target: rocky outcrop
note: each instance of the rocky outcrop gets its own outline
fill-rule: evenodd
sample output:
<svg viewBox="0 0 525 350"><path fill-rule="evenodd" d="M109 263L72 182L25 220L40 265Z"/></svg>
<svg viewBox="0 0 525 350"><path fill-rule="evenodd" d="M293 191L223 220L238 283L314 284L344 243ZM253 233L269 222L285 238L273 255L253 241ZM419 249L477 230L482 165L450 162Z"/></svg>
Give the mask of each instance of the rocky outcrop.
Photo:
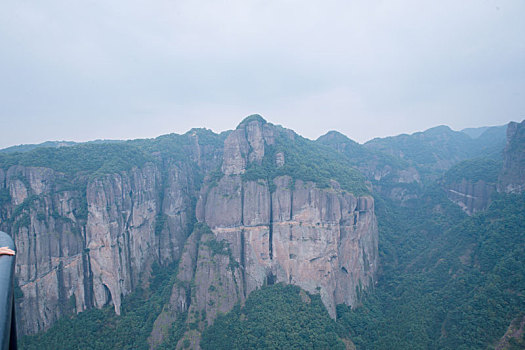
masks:
<svg viewBox="0 0 525 350"><path fill-rule="evenodd" d="M0 168L0 229L10 234L17 245L16 273L17 281L17 327L20 334L31 334L49 328L58 318L92 308L111 304L119 314L122 298L149 279L152 264L167 265L178 260L195 220L195 202L204 175L218 168L222 159L222 144L224 137L205 129L193 129L184 135L171 134L150 140L133 140L130 145L115 148L111 144L94 147L74 146L64 153L58 148L12 155ZM48 159L50 168L15 165L10 164L42 163L39 158L42 154Z"/></svg>
<svg viewBox="0 0 525 350"><path fill-rule="evenodd" d="M81 197L78 192L72 189L55 192L55 183L62 179L50 169L14 166L7 171L3 184L9 193L10 203L2 208L2 228L13 236L17 247L16 276L24 297L17 300L18 329L23 333L32 333L46 327L63 314L77 309L82 310L86 308L86 294L83 287L85 263L81 227L75 215L75 209L81 208Z"/></svg>
<svg viewBox="0 0 525 350"><path fill-rule="evenodd" d="M525 342L523 338L523 334L525 333L525 316L520 316L513 319L503 337L500 339L495 347L496 350L502 350L509 349L522 348L525 346Z"/></svg>
<svg viewBox="0 0 525 350"><path fill-rule="evenodd" d="M173 288L171 299L156 323L165 323L166 318L175 319L177 311L188 312L188 323L198 323L200 330L213 322L217 314L230 311L236 303L243 302L250 293L263 285L283 282L297 285L312 293L319 293L331 316L335 317L336 305L342 303L354 306L359 302L361 293L373 284L378 263L378 232L373 199L369 196L356 196L342 190L337 182L332 181L330 188L319 188L315 183L301 180L285 175L270 179L246 180L243 175L250 163L263 161L265 149L276 142L277 132L272 125L257 119L241 124L226 140L223 167L224 177L202 188L196 207L197 220L206 228L199 236L195 231L187 242L179 267L178 282ZM162 341L160 326L154 328L150 344L153 348ZM198 336L193 329L185 338L198 345ZM286 158L282 153L276 157L275 166L282 166Z"/></svg>
<svg viewBox="0 0 525 350"><path fill-rule="evenodd" d="M120 173L106 175L90 180L80 178L68 179L65 175L46 168L13 166L7 171L3 183L9 194L10 203L3 207L2 228L13 235L17 248L16 273L18 285L23 294L22 298L17 299L18 329L21 334L30 334L47 328L55 321L64 315L110 304L120 313L121 299L147 278L152 263L156 261L162 264L170 263L179 257L193 219L192 197L194 193L193 175L187 168L171 165L164 169L152 164L148 164L143 167Z"/></svg>
<svg viewBox="0 0 525 350"><path fill-rule="evenodd" d="M504 152L504 162L503 169L499 177L498 191L509 193L522 193L525 189L525 120L520 123L512 122L508 124L507 133L507 143Z"/></svg>
<svg viewBox="0 0 525 350"><path fill-rule="evenodd" d="M153 329L148 341L151 348L155 348L167 340L167 336L172 324L179 319L184 317L183 315L187 313L191 302L191 283L193 279L196 266L198 249L202 234L206 232L205 228L196 225L194 230L187 240L179 263L179 270L177 276L177 283L173 286L169 301L163 308L160 314L154 322Z"/></svg>
<svg viewBox="0 0 525 350"><path fill-rule="evenodd" d="M496 185L493 183L488 183L482 180L475 182L468 181L467 179L462 179L462 181L458 183L447 184L445 188L448 198L453 202L460 206L465 213L471 215L484 210L490 205L492 193L496 190Z"/></svg>
<svg viewBox="0 0 525 350"><path fill-rule="evenodd" d="M358 296L361 291L371 285L377 265L377 226L371 197L357 197L334 188L327 190L318 188L311 182L295 181L287 175L274 179L275 191L271 193L267 182L243 182L240 176L223 178L218 185L207 193L205 210L199 213L198 219L208 225L219 242L226 242L241 274L242 282L230 285L233 293L244 297L252 291L265 284L280 282L295 284L312 293L319 292L331 315L335 317L335 305L342 302L352 306L359 300ZM212 284L208 279L199 278L201 266L198 262L195 278L200 289ZM206 314L213 317L214 309L200 304L206 310ZM224 215L221 208L227 209L229 215ZM223 263L217 265L231 264L226 258ZM207 271L204 276L214 275Z"/></svg>

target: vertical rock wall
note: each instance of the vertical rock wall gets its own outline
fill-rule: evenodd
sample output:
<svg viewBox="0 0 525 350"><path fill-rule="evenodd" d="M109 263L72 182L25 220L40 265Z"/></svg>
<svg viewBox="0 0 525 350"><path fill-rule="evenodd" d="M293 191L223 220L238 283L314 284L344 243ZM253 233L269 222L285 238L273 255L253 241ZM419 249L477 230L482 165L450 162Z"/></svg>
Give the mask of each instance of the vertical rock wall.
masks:
<svg viewBox="0 0 525 350"><path fill-rule="evenodd" d="M295 134L266 123L258 117L247 120L229 135L220 149L198 144L198 131L190 135L189 161L176 161L159 157L157 162L116 173L93 177L67 175L45 168L14 166L5 171L0 169L0 227L14 237L18 249L16 271L19 289L17 304L20 334L31 334L46 329L62 316L110 304L120 313L122 298L148 279L152 263L168 264L180 258L178 278L170 299L156 323L149 343L153 346L162 342L163 332L157 331L188 311L188 322L198 323L200 329L213 322L218 312L226 312L262 285L281 282L296 284L310 292L319 294L333 318L336 304L356 305L361 291L372 285L377 267L377 229L373 200L370 196L357 197L342 190L334 180L328 188L319 188L312 182L305 182L286 175L271 179L247 180L244 175L248 166L262 163L267 150L284 136L294 140ZM223 173L219 179L209 180L201 190L199 178L219 168ZM286 156L282 151L275 154L274 167L286 166ZM200 223L197 230L188 238L195 219ZM198 342L198 333L191 338Z"/></svg>
<svg viewBox="0 0 525 350"><path fill-rule="evenodd" d="M504 152L504 162L503 169L499 177L498 191L510 193L520 193L525 190L525 120L520 123L512 122L508 124L507 133L507 143Z"/></svg>
<svg viewBox="0 0 525 350"><path fill-rule="evenodd" d="M378 231L373 198L369 196L357 197L340 189L339 184L333 180L329 188L318 188L315 183L296 180L287 175L268 180L245 181L243 175L251 162L261 163L265 154L265 148L274 144L276 137L275 127L256 119L242 124L225 139L223 167L223 177L202 187L196 206L196 219L209 230L199 234L195 231L187 242L179 267L178 283L173 287L171 299L157 320L149 342L152 348L163 342L162 326L176 319L181 312L188 312L187 323L198 324L200 330L213 322L219 312L225 313L231 310L236 303L243 302L251 292L264 285L283 282L297 285L312 293L319 293L331 316L336 317L336 304L354 305L359 302L360 293L373 284L378 263ZM192 330L185 336L197 349L199 340L198 330ZM284 154L277 152L275 166L283 166L286 161ZM286 137L295 137L289 132Z"/></svg>
<svg viewBox="0 0 525 350"><path fill-rule="evenodd" d="M465 179L464 179L459 183L448 184L445 189L447 191L447 195L449 199L458 205L469 215L485 210L490 204L492 194L496 189L496 185L493 183L488 183L482 180L480 180L474 183Z"/></svg>
<svg viewBox="0 0 525 350"><path fill-rule="evenodd" d="M268 185L265 181L242 182L240 176L225 176L215 188L210 189L205 198L206 203L198 218L210 227L217 241L227 243L235 264L226 259L222 262L215 261L216 265L239 265L233 270L238 271L242 281L238 281L229 288L242 297L235 301L241 300L254 290L265 284L281 282L295 284L312 293L319 292L331 315L335 318L335 306L339 303L353 305L358 301L360 291L372 285L377 267L377 227L372 197L356 197L337 189L319 189L312 182L294 181L288 175L274 179L275 191L271 194ZM203 289L209 288L216 277L214 272L200 273L201 266L198 261L194 284ZM206 309L206 314L213 319L214 311L201 302L199 307ZM199 304L198 296L194 301Z"/></svg>
<svg viewBox="0 0 525 350"><path fill-rule="evenodd" d="M19 290L17 302L18 327L20 334L31 334L46 329L61 316L112 303L116 312L120 314L121 300L143 281L147 280L152 262L167 264L178 259L193 220L195 187L191 170L186 167L168 163L164 169L150 163L142 167L93 179L71 178L47 168L13 166L5 173L0 171L0 190L8 194L1 207L2 221L0 226L14 237L17 248L16 273Z"/></svg>

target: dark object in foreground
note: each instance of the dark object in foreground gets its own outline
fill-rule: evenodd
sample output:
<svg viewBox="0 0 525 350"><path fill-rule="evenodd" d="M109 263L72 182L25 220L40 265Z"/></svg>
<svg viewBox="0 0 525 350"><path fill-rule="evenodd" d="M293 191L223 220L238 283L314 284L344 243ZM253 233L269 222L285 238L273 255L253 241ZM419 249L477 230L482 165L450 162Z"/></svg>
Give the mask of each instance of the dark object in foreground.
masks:
<svg viewBox="0 0 525 350"><path fill-rule="evenodd" d="M4 254L6 255L0 255L0 344L2 350L17 348L16 325L14 311L14 297L13 293L14 289L14 279L15 255ZM14 243L10 236L5 233L0 231L0 247L7 247L14 251L15 247Z"/></svg>

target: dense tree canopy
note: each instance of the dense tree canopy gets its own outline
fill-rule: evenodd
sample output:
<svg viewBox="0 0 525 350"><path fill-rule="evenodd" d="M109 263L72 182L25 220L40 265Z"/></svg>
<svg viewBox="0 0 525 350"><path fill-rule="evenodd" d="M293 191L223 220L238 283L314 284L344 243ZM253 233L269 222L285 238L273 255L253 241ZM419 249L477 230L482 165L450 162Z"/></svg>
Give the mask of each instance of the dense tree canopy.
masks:
<svg viewBox="0 0 525 350"><path fill-rule="evenodd" d="M417 208L401 208L382 203L378 205L381 228L380 236L383 272L376 289L370 292L362 307L352 310L340 304L338 311L339 323L351 332L351 338L360 349L479 349L495 344L502 337L510 323L525 310L525 204L525 196L500 195L486 212L470 217L462 217L458 210L440 198L439 193L427 193Z"/></svg>
<svg viewBox="0 0 525 350"><path fill-rule="evenodd" d="M201 342L201 347L206 350L219 349L345 349L344 345L338 336L338 326L329 316L321 300L319 295L311 295L296 286L290 285L277 284L264 287L257 291L251 293L243 307L237 306L228 314L219 316L213 325L204 331Z"/></svg>

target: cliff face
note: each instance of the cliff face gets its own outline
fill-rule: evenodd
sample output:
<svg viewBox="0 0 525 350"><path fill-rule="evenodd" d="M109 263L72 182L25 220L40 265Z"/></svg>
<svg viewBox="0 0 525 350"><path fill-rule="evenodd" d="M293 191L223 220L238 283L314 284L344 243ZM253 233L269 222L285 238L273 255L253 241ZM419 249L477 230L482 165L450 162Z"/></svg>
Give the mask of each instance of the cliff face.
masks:
<svg viewBox="0 0 525 350"><path fill-rule="evenodd" d="M360 288L367 288L372 282L377 263L377 228L372 198L368 196L357 197L341 190L338 183L332 182L331 188L319 189L314 183L295 180L288 176L280 176L273 179L252 181L243 181L242 174L246 169L242 166L228 167L240 157L238 152L229 153L228 149L241 150L241 157L245 159L244 166L251 162L262 162L265 146L274 144L277 135L272 126L256 120L240 127L226 139L223 168L225 175L216 186L204 189L197 205L197 219L209 226L218 241L228 242L234 261L238 263L242 278L237 294L245 296L265 283L283 282L295 284L310 292L319 292L331 315L335 317L335 304L342 303L352 305L357 301ZM199 280L197 284L205 286L208 282ZM206 315L214 314L211 308Z"/></svg>
<svg viewBox="0 0 525 350"><path fill-rule="evenodd" d="M462 179L462 181L458 183L448 184L446 187L447 195L449 199L458 205L469 215L485 210L490 204L492 194L496 189L496 185L493 183L488 183L482 180L475 182L468 181L467 179Z"/></svg>
<svg viewBox="0 0 525 350"><path fill-rule="evenodd" d="M148 270L154 260L166 265L180 257L182 247L188 234L187 230L192 217L191 199L192 175L187 169L167 168L163 180L159 169L149 164L142 169L134 169L127 174L113 174L89 183L87 189L88 217L86 228L86 247L89 251L94 296L93 301L95 307L100 307L112 301L115 306L116 313L120 313L121 296L130 293L138 284L144 272Z"/></svg>
<svg viewBox="0 0 525 350"><path fill-rule="evenodd" d="M504 152L504 163L502 171L499 178L498 190L502 192L513 193L521 193L525 188L525 120L520 123L511 122L508 126L507 131L507 143Z"/></svg>
<svg viewBox="0 0 525 350"><path fill-rule="evenodd" d="M255 120L242 125L226 139L222 169L224 176L214 183L204 186L199 197L196 209L197 220L211 230L199 235L194 232L188 241L179 266L179 283L174 286L170 303L160 317L152 335L152 347L162 341L159 330L160 324L176 317L176 312L188 311L188 322L199 322L199 315L206 314L206 321L200 322L200 329L213 322L218 312L228 312L238 302L242 302L254 290L264 285L282 282L297 285L312 293L319 293L331 316L335 317L335 304L355 305L359 300L360 293L373 284L378 262L377 249L377 226L372 196L357 197L342 190L334 180L329 188L319 188L315 183L293 179L285 174L271 179L247 180L242 176L251 162L263 162L265 150L276 142L277 133L273 126ZM278 152L275 157L275 164L282 166L287 158ZM198 334L192 330L186 337L197 344Z"/></svg>
<svg viewBox="0 0 525 350"><path fill-rule="evenodd" d="M59 317L110 304L120 313L121 298L149 279L152 263L166 265L179 259L181 251L194 223L196 198L202 179L202 173L217 168L223 149L214 147L220 137L206 130L193 130L185 135L166 135L153 140L139 140L134 142L152 155L149 162L136 162L131 154L105 155L106 148L67 148L67 153L60 153L60 149L41 152L55 168L9 165L14 160L21 159L18 163L44 163L33 155L30 161L24 160L25 154L3 159L3 167L0 171L0 228L11 234L17 246L16 274L19 291L17 300L18 330L20 334L31 334L49 328ZM113 165L115 159L132 163L125 168ZM86 163L101 166L106 170L98 171L96 167L86 171ZM85 160L70 158L79 152ZM55 169L65 163L67 171ZM117 149L125 150L135 147L125 145Z"/></svg>
<svg viewBox="0 0 525 350"><path fill-rule="evenodd" d="M114 305L116 313L120 313L121 297L131 292L139 283L154 261L167 264L179 258L193 213L192 202L193 175L186 169L170 165L162 175L160 169L152 164L121 173L108 175L82 183L81 179L75 190L63 175L50 169L18 166L11 167L3 177L3 183L11 199L10 204L4 207L3 229L12 233L17 247L16 274L23 298L18 299L17 312L21 334L33 333L47 328L61 316L93 307L101 307L110 303Z"/></svg>
<svg viewBox="0 0 525 350"><path fill-rule="evenodd" d="M138 145L154 156L145 162L115 171L92 173L84 171L68 172L42 167L15 165L0 170L0 228L11 234L17 245L16 277L20 292L17 301L18 329L21 334L32 334L48 328L59 318L92 308L113 305L116 313L120 313L122 298L149 279L152 263L163 265L179 260L178 276L170 300L155 323L149 342L153 348L164 340L166 327L187 311L187 322L200 325L186 336L197 346L200 330L214 321L218 312L226 312L260 286L281 282L295 284L312 293L319 293L331 316L335 318L335 306L340 303L354 305L359 302L361 292L373 284L378 262L377 249L377 227L372 196L356 195L347 189L356 184L356 194L366 190L359 175L349 166L338 164L334 177L327 166L332 160L311 142L288 130L266 123L261 117L249 117L225 138L205 131L193 130L174 146L171 134L151 141L135 141ZM316 160L326 165L317 167ZM299 178L312 175L312 180ZM299 169L299 175L289 173Z"/></svg>
<svg viewBox="0 0 525 350"><path fill-rule="evenodd" d="M79 194L75 190L54 191L52 184L56 182L57 176L52 170L43 168L28 168L16 166L8 169L3 182L4 188L11 197L11 205L4 206L2 216L11 219L2 221L3 228L12 234L17 247L16 276L20 287L24 294L24 298L19 300L17 311L19 326L22 333L31 332L44 328L66 312L65 308L77 308L81 310L86 308L86 294L83 286L87 261L85 257L81 230L82 226L75 215L74 209L81 207ZM69 299L74 293L78 298ZM75 303L67 302L75 299Z"/></svg>

